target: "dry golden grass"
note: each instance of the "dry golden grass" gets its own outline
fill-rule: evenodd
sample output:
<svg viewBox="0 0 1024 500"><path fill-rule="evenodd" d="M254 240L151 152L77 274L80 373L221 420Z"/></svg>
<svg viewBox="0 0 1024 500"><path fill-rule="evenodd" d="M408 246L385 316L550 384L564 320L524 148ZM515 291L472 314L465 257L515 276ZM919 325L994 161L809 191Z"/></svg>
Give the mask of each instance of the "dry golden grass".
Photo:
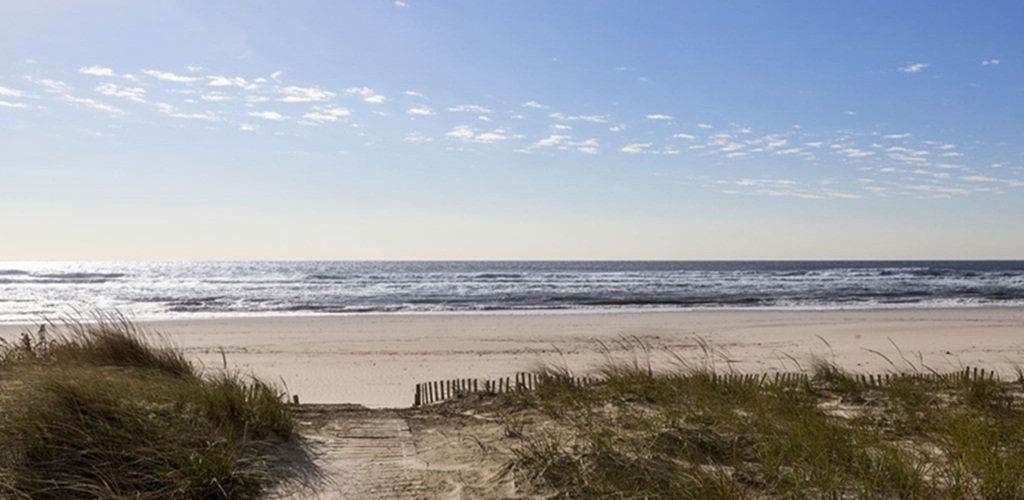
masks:
<svg viewBox="0 0 1024 500"><path fill-rule="evenodd" d="M19 498L256 498L273 479L274 445L292 437L294 425L281 391L261 381L234 374L202 375L181 353L156 336L145 333L121 315L96 315L88 321L73 321L51 326L51 334L25 335L17 342L0 345L0 496Z"/></svg>
<svg viewBox="0 0 1024 500"><path fill-rule="evenodd" d="M890 373L889 382L867 383L823 358L814 360L804 379L778 384L716 373L710 359L682 360L676 370L651 370L648 349L635 349L633 356L610 358L599 371L602 381L589 385L574 384L563 367L541 367L542 382L536 391L499 395L502 418L509 427L508 435L517 440L515 464L523 480L555 498L722 498L1024 498L1024 409L1020 395L1022 381L1005 382L988 378L923 376L928 372Z"/></svg>

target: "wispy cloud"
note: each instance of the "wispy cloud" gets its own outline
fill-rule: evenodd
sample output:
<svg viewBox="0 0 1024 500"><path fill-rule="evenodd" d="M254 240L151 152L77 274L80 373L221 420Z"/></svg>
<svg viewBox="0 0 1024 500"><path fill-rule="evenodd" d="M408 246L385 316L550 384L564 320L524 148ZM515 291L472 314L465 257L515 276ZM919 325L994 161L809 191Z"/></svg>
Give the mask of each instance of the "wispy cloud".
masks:
<svg viewBox="0 0 1024 500"><path fill-rule="evenodd" d="M187 112L183 111L168 103L161 102L154 104L160 112L172 118L209 121L220 121L221 117L217 114L211 111Z"/></svg>
<svg viewBox="0 0 1024 500"><path fill-rule="evenodd" d="M627 154L638 154L646 152L652 147L653 143L647 142L649 143L635 143L627 145L621 148L620 151Z"/></svg>
<svg viewBox="0 0 1024 500"><path fill-rule="evenodd" d="M422 133L417 131L409 133L403 138L403 142L416 143L424 143L431 142L434 140L432 138L427 136Z"/></svg>
<svg viewBox="0 0 1024 500"><path fill-rule="evenodd" d="M849 158L861 158L873 156L876 154L873 152L851 147L847 148L841 149L837 153L844 155Z"/></svg>
<svg viewBox="0 0 1024 500"><path fill-rule="evenodd" d="M534 109L547 109L550 107L549 106L539 103L535 101L529 101L522 104L522 107Z"/></svg>
<svg viewBox="0 0 1024 500"><path fill-rule="evenodd" d="M248 113L248 116L259 118L266 120L275 121L282 121L287 120L287 117L277 112L271 111L264 111L260 112L254 112Z"/></svg>
<svg viewBox="0 0 1024 500"><path fill-rule="evenodd" d="M0 86L0 96L7 97L20 98L25 95L23 91L18 90Z"/></svg>
<svg viewBox="0 0 1024 500"><path fill-rule="evenodd" d="M470 139L475 136L474 130L467 126L457 126L445 134L445 136L450 138L462 140Z"/></svg>
<svg viewBox="0 0 1024 500"><path fill-rule="evenodd" d="M261 86L256 81L250 82L243 78L239 77L211 76L207 76L208 81L207 86L220 87L229 87L234 86L249 90L255 90Z"/></svg>
<svg viewBox="0 0 1024 500"><path fill-rule="evenodd" d="M458 105L448 108L448 112L472 113L479 114L487 114L493 111L482 106L469 104L464 104L462 105Z"/></svg>
<svg viewBox="0 0 1024 500"><path fill-rule="evenodd" d="M330 108L326 109L312 111L303 115L304 119L317 123L322 123L335 122L342 118L348 117L352 114L348 109L342 108Z"/></svg>
<svg viewBox="0 0 1024 500"><path fill-rule="evenodd" d="M84 107L107 112L113 114L120 115L127 114L124 110L101 102L90 98L83 98L70 95L64 95L61 99L76 106Z"/></svg>
<svg viewBox="0 0 1024 500"><path fill-rule="evenodd" d="M903 139L910 138L911 134L907 133L903 133L901 134L894 134L884 135L883 138L893 140Z"/></svg>
<svg viewBox="0 0 1024 500"><path fill-rule="evenodd" d="M647 120L660 121L664 121L673 120L672 116L664 114L651 114L646 116Z"/></svg>
<svg viewBox="0 0 1024 500"><path fill-rule="evenodd" d="M78 70L79 73L92 76L103 77L114 77L118 76L112 69L107 67L99 66L93 65L95 66L83 67Z"/></svg>
<svg viewBox="0 0 1024 500"><path fill-rule="evenodd" d="M290 86L279 89L279 92L285 96L277 100L281 102L294 103L320 102L329 100L337 95L328 91L313 87L307 87Z"/></svg>
<svg viewBox="0 0 1024 500"><path fill-rule="evenodd" d="M137 82L141 80L132 74L118 74L112 69L107 67L96 65L79 68L78 73L91 76L110 78L119 78Z"/></svg>
<svg viewBox="0 0 1024 500"><path fill-rule="evenodd" d="M985 60L981 62L982 67L983 66L993 66L998 65L1002 62L1001 61L997 59L992 59L988 60Z"/></svg>
<svg viewBox="0 0 1024 500"><path fill-rule="evenodd" d="M905 73L918 73L931 66L929 63L914 63L898 68L899 71Z"/></svg>
<svg viewBox="0 0 1024 500"><path fill-rule="evenodd" d="M213 102L217 102L229 100L232 98L224 94L216 93L205 93L200 95L200 99L204 101Z"/></svg>
<svg viewBox="0 0 1024 500"><path fill-rule="evenodd" d="M158 80L176 83L193 83L202 80L202 78L179 75L174 73L155 70L142 70L141 73L154 78Z"/></svg>
<svg viewBox="0 0 1024 500"><path fill-rule="evenodd" d="M38 78L31 76L24 77L29 81L43 87L44 91L51 93L64 93L72 89L69 85L62 81L42 78Z"/></svg>
<svg viewBox="0 0 1024 500"><path fill-rule="evenodd" d="M504 141L508 139L508 136L505 135L503 131L498 130L498 131L487 132L483 133L477 135L474 142L483 143L492 143Z"/></svg>
<svg viewBox="0 0 1024 500"><path fill-rule="evenodd" d="M573 144L579 152L591 155L595 155L599 152L598 148L600 144L597 138L590 138L583 141L577 142Z"/></svg>
<svg viewBox="0 0 1024 500"><path fill-rule="evenodd" d="M459 140L463 142L471 143L492 144L504 141L510 139L504 130L499 129L489 132L478 133L475 129L467 126L457 126L445 134L446 137Z"/></svg>
<svg viewBox="0 0 1024 500"><path fill-rule="evenodd" d="M609 119L605 116L597 115L567 115L556 112L548 115L550 118L561 121L582 121L596 123L607 123Z"/></svg>
<svg viewBox="0 0 1024 500"><path fill-rule="evenodd" d="M145 97L146 92L145 89L138 87L120 87L111 83L107 83L97 86L94 90L103 95L114 97L122 98L141 103L146 102Z"/></svg>
<svg viewBox="0 0 1024 500"><path fill-rule="evenodd" d="M383 103L386 99L386 97L377 93L372 89L368 87L353 87L345 90L345 95L350 96L360 96L364 102L375 104Z"/></svg>
<svg viewBox="0 0 1024 500"><path fill-rule="evenodd" d="M548 148L557 146L571 139L571 136L558 134L553 134L546 137L535 142L529 147L534 148Z"/></svg>
<svg viewBox="0 0 1024 500"><path fill-rule="evenodd" d="M407 114L417 116L433 116L437 114L430 108L423 106L411 108L406 111Z"/></svg>

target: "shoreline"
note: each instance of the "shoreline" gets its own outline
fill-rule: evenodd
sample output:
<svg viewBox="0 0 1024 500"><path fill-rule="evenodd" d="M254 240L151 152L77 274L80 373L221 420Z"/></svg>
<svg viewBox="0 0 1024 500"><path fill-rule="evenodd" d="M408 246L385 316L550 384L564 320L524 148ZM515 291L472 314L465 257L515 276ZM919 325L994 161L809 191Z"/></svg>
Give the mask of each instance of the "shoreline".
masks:
<svg viewBox="0 0 1024 500"><path fill-rule="evenodd" d="M603 361L602 342L616 352L615 340L637 338L653 347L655 366L668 364L667 350L697 361L702 356L699 342L707 342L723 352L716 360L716 369L752 372L794 371L805 368L812 354L832 358L849 370L876 373L894 369L878 352L899 364L923 362L930 370L949 371L965 365L983 366L1011 373L1016 360L1024 361L1024 307L963 307L820 310L663 310L558 314L487 313L483 314L392 314L315 315L139 321L146 328L164 333L188 355L213 371L222 368L222 350L230 368L286 384L289 391L309 403L356 403L371 407L402 407L411 405L415 383L452 378L495 378L530 369L540 361L564 363L572 370L583 372ZM30 325L0 324L0 337L10 339Z"/></svg>
<svg viewBox="0 0 1024 500"><path fill-rule="evenodd" d="M218 312L207 315L200 313L183 313L179 316L174 315L145 317L130 312L125 315L135 323L163 323L232 320L259 320L355 317L420 316L426 317L479 316L592 315L698 313L786 312L803 313L832 312L861 312L907 310L913 311L948 310L983 310L1024 309L1024 303L1001 304L958 305L913 303L877 304L858 306L747 306L641 307L545 308L413 311L316 312ZM8 328L25 327L53 321L60 322L51 317L41 316L37 320L29 321L22 319L0 319L0 336Z"/></svg>

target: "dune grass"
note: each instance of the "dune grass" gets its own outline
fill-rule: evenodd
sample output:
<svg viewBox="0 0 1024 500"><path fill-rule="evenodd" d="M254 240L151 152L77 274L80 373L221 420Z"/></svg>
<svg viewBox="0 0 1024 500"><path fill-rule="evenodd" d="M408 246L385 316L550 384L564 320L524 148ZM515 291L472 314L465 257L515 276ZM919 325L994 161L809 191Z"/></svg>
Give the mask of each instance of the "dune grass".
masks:
<svg viewBox="0 0 1024 500"><path fill-rule="evenodd" d="M178 350L119 315L97 315L88 321L72 321L50 326L51 333L24 335L19 341L0 344L0 498L255 498L272 482L275 445L290 439L295 427L280 390L257 379L229 373L205 376Z"/></svg>
<svg viewBox="0 0 1024 500"><path fill-rule="evenodd" d="M886 383L868 384L824 358L813 360L806 378L792 383L760 383L749 379L720 377L708 359L678 363L677 369L656 371L645 360L651 353L642 349L629 356L611 360L598 370L601 382L583 386L573 383L565 369L549 366L539 368L542 382L536 391L504 394L503 421L515 423L515 464L525 481L556 498L886 498L1024 498L1024 414L1020 399L1021 381L1007 382L992 379L892 376Z"/></svg>

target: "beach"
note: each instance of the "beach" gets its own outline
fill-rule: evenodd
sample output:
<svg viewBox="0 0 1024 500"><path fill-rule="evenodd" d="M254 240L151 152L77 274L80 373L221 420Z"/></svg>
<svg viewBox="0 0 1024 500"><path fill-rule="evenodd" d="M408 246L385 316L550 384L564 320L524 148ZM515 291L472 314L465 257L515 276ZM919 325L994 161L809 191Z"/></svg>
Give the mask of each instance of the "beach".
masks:
<svg viewBox="0 0 1024 500"><path fill-rule="evenodd" d="M880 373L898 368L945 371L971 366L995 369L1008 376L1014 375L1014 364L1024 359L1024 308L934 308L812 311L738 310L589 313L471 314L379 314L230 318L143 322L146 328L163 334L209 370L227 369L250 373L281 383L305 403L352 403L374 408L411 406L415 383L454 378L492 378L512 376L544 362L563 365L580 374L599 366L609 350L615 355L634 356L617 345L621 339L639 339L651 347L653 365L668 368L677 362L669 352L696 363L709 359L701 346L711 346L717 353L712 357L716 370L767 373L808 369L813 355L833 360L853 372ZM21 331L36 329L28 325L0 325L0 336L11 340Z"/></svg>

